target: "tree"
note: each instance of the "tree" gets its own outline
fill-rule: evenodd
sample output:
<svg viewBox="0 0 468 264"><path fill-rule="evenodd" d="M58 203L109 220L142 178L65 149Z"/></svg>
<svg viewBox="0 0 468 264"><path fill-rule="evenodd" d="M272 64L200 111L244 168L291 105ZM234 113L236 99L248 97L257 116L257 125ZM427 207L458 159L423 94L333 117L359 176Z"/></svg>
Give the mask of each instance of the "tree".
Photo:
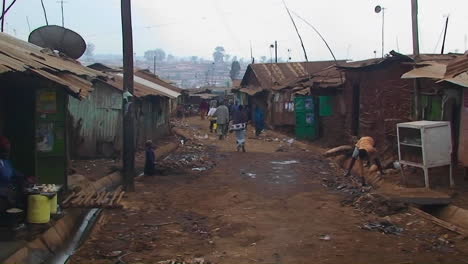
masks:
<svg viewBox="0 0 468 264"><path fill-rule="evenodd" d="M267 61L267 57L266 56L262 56L261 55L260 60L262 63L266 63Z"/></svg>
<svg viewBox="0 0 468 264"><path fill-rule="evenodd" d="M228 62L231 57L231 55L227 54L225 54L224 57L224 61Z"/></svg>
<svg viewBox="0 0 468 264"><path fill-rule="evenodd" d="M95 45L93 43L89 43L86 45L86 49L84 55L87 57L93 57L94 55Z"/></svg>
<svg viewBox="0 0 468 264"><path fill-rule="evenodd" d="M224 47L220 46L219 46L215 48L215 52L213 54L213 58L215 63L222 63L224 58L225 51Z"/></svg>
<svg viewBox="0 0 468 264"><path fill-rule="evenodd" d="M240 63L237 61L233 61L231 67L230 74L231 80L235 80L239 74L239 73L241 69Z"/></svg>
<svg viewBox="0 0 468 264"><path fill-rule="evenodd" d="M168 55L167 56L167 62L174 62L176 59L174 55L170 54Z"/></svg>
<svg viewBox="0 0 468 264"><path fill-rule="evenodd" d="M198 62L198 56L191 56L191 61L194 65L195 64Z"/></svg>
<svg viewBox="0 0 468 264"><path fill-rule="evenodd" d="M149 62L153 62L154 59L159 62L164 61L166 58L166 53L161 49L156 49L154 50L149 50L144 53L144 56L148 63Z"/></svg>

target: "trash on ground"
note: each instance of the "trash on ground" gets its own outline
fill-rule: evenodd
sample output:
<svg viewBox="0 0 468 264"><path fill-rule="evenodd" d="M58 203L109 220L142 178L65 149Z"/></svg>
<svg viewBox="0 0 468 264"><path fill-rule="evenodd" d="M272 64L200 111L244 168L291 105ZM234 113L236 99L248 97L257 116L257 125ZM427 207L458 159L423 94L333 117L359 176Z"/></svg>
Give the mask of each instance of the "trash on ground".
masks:
<svg viewBox="0 0 468 264"><path fill-rule="evenodd" d="M390 234L397 235L401 234L404 230L403 228L397 226L390 222L386 220L381 221L369 222L368 222L362 225L361 228L365 230L373 231L377 231L381 232L385 234Z"/></svg>
<svg viewBox="0 0 468 264"><path fill-rule="evenodd" d="M331 236L329 235L322 235L322 237L321 235L319 239L322 240L328 241L331 240Z"/></svg>
<svg viewBox="0 0 468 264"><path fill-rule="evenodd" d="M300 161L293 160L289 160L287 161L272 161L269 163L274 164L283 165L298 164L299 162Z"/></svg>
<svg viewBox="0 0 468 264"><path fill-rule="evenodd" d="M192 168L192 171L204 171L208 169L204 167L203 167L199 168Z"/></svg>

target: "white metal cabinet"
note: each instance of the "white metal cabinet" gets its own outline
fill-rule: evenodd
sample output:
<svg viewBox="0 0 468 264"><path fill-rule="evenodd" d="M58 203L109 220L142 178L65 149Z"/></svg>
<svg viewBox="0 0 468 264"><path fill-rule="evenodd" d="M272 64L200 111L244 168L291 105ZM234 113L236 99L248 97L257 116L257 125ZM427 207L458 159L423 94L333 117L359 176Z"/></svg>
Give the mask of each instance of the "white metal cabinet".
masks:
<svg viewBox="0 0 468 264"><path fill-rule="evenodd" d="M450 123L443 121L417 121L411 122L397 124L398 146L400 164L422 168L424 172L425 182L426 189L430 187L428 174L429 168L444 166L450 166L449 179L450 177L450 186L454 185L452 174L452 164L451 160L452 144Z"/></svg>

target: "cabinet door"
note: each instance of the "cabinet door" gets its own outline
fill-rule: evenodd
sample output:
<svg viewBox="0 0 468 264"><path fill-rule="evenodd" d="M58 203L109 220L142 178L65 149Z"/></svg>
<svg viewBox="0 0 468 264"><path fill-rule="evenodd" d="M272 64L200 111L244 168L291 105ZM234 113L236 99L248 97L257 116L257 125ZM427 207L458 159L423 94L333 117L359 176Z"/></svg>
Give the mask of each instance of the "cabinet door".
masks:
<svg viewBox="0 0 468 264"><path fill-rule="evenodd" d="M452 145L450 125L447 121L447 126L434 127L430 128L425 128L422 130L424 145L424 152L425 156L426 166L433 167L431 166L448 165L451 161L451 157Z"/></svg>
<svg viewBox="0 0 468 264"><path fill-rule="evenodd" d="M49 184L66 184L66 135L65 131L66 107L66 95L63 89L46 88L37 90L36 97L36 123L35 127L36 135L36 175L40 183Z"/></svg>

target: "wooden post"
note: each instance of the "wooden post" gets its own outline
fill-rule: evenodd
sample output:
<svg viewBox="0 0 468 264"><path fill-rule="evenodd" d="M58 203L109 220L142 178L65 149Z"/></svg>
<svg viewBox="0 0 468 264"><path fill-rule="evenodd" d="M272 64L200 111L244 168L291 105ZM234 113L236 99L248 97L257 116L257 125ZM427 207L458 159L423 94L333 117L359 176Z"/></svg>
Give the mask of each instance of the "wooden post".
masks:
<svg viewBox="0 0 468 264"><path fill-rule="evenodd" d="M412 28L413 48L413 52L415 63L419 60L419 44L418 21L418 0L411 0L412 20ZM414 115L415 120L419 120L421 116L420 113L420 102L419 87L419 83L416 78L413 83L414 89L413 87L414 99Z"/></svg>
<svg viewBox="0 0 468 264"><path fill-rule="evenodd" d="M132 96L123 99L123 166L125 191L134 191L135 158L135 137L134 114L134 106L132 105L134 89L134 76L133 70L134 66L133 57L132 22L131 17L131 0L121 0L122 39L123 41L123 62L124 94L130 93Z"/></svg>
<svg viewBox="0 0 468 264"><path fill-rule="evenodd" d="M275 41L275 63L278 63L278 48L277 41Z"/></svg>
<svg viewBox="0 0 468 264"><path fill-rule="evenodd" d="M4 26L5 14L6 4L6 0L3 0L2 11L1 27L1 32L4 32Z"/></svg>

